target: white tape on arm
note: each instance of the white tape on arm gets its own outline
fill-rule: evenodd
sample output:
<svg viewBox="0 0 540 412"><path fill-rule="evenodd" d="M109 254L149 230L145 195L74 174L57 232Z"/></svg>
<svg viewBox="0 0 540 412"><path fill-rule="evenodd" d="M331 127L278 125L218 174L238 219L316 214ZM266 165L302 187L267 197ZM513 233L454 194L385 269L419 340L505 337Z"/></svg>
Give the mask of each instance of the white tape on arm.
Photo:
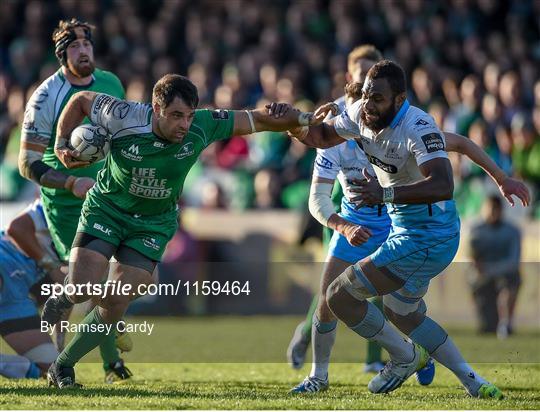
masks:
<svg viewBox="0 0 540 412"><path fill-rule="evenodd" d="M333 187L333 183L326 183L314 182L311 186L309 201L309 211L315 219L325 226L327 226L328 221L331 216L336 213L331 198Z"/></svg>
<svg viewBox="0 0 540 412"><path fill-rule="evenodd" d="M248 117L251 129L251 133L256 133L256 130L254 122L253 116L250 110L245 110L246 113Z"/></svg>

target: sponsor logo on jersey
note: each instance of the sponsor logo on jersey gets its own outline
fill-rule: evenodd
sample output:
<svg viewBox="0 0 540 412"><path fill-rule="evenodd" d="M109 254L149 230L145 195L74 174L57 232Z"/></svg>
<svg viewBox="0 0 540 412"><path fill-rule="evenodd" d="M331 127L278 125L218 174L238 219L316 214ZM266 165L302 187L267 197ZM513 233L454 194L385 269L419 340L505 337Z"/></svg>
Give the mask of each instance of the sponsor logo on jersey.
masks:
<svg viewBox="0 0 540 412"><path fill-rule="evenodd" d="M398 144L391 144L393 145L389 145L387 152L385 154L385 158L392 159L401 159L401 156L399 155L398 148Z"/></svg>
<svg viewBox="0 0 540 412"><path fill-rule="evenodd" d="M112 110L112 115L117 119L124 119L127 115L130 110L130 104L124 101L118 101L114 106Z"/></svg>
<svg viewBox="0 0 540 412"><path fill-rule="evenodd" d="M45 102L49 95L47 91L45 90L40 90L31 101L30 106L31 104L31 107L37 110L41 110L41 108L40 104L44 102Z"/></svg>
<svg viewBox="0 0 540 412"><path fill-rule="evenodd" d="M212 116L214 120L227 120L229 117L229 113L227 110L220 109L212 111Z"/></svg>
<svg viewBox="0 0 540 412"><path fill-rule="evenodd" d="M396 174L398 170L396 166L394 165L388 164L384 162L376 157L368 154L366 153L367 159L368 157L369 162L378 167L384 171L391 174Z"/></svg>
<svg viewBox="0 0 540 412"><path fill-rule="evenodd" d="M333 163L322 155L318 155L316 159L316 164L320 167L326 169L332 169L333 165Z"/></svg>
<svg viewBox="0 0 540 412"><path fill-rule="evenodd" d="M183 159L194 154L195 153L194 146L193 142L189 142L187 143L181 147L179 153L178 153L173 156L177 159Z"/></svg>
<svg viewBox="0 0 540 412"><path fill-rule="evenodd" d="M413 129L417 131L421 131L427 129L433 129L433 125L429 122L421 118L418 118L414 124L413 127Z"/></svg>
<svg viewBox="0 0 540 412"><path fill-rule="evenodd" d="M361 174L362 174L362 168L360 167L350 166L352 167L344 167L346 166L342 167L342 170L347 173L348 172L357 172Z"/></svg>
<svg viewBox="0 0 540 412"><path fill-rule="evenodd" d="M160 250L160 246L156 240L155 238L144 238L143 237L142 242L144 246L152 249L158 251Z"/></svg>
<svg viewBox="0 0 540 412"><path fill-rule="evenodd" d="M163 142L155 141L153 144L154 147L160 148L164 148L165 146L165 144Z"/></svg>
<svg viewBox="0 0 540 412"><path fill-rule="evenodd" d="M98 230L105 234L105 235L110 236L112 232L111 229L105 227L99 223L94 223L93 228Z"/></svg>
<svg viewBox="0 0 540 412"><path fill-rule="evenodd" d="M161 179L156 176L156 168L141 168L133 167L131 172L132 178L130 186L128 190L130 194L138 197L150 199L164 199L169 198L172 192L172 189L166 186L168 179Z"/></svg>
<svg viewBox="0 0 540 412"><path fill-rule="evenodd" d="M111 103L115 100L112 96L101 94L96 97L96 100L93 109L93 114L98 114L98 112L102 110L105 106Z"/></svg>
<svg viewBox="0 0 540 412"><path fill-rule="evenodd" d="M121 153L124 157L133 161L137 161L138 162L142 161L143 157L139 155L139 146L135 144L132 144L127 150L125 149L121 149Z"/></svg>
<svg viewBox="0 0 540 412"><path fill-rule="evenodd" d="M432 133L421 136L421 138L426 148L428 153L432 153L438 151L444 151L445 149L444 141L441 135L437 133Z"/></svg>
<svg viewBox="0 0 540 412"><path fill-rule="evenodd" d="M35 126L35 122L33 121L28 121L23 123L23 130L36 131L37 131L37 128Z"/></svg>

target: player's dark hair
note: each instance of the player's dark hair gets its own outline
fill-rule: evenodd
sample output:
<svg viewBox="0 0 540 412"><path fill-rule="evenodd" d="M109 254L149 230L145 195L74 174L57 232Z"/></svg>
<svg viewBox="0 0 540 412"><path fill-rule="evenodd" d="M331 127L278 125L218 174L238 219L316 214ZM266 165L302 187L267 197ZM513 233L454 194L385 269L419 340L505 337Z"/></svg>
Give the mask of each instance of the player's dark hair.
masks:
<svg viewBox="0 0 540 412"><path fill-rule="evenodd" d="M76 28L83 28L85 38L93 44L92 31L95 27L89 23L81 21L73 17L71 20L60 20L58 26L54 31L52 35L52 39L55 45L55 54L60 63L65 67L67 64L66 50L70 43L77 39L75 31Z"/></svg>
<svg viewBox="0 0 540 412"><path fill-rule="evenodd" d="M405 73L402 67L398 64L392 61L388 60L382 60L374 65L367 73L367 77L373 79L379 79L386 78L389 83L394 96L398 95L402 93L406 92L406 78Z"/></svg>
<svg viewBox="0 0 540 412"><path fill-rule="evenodd" d="M162 108L166 108L174 99L176 97L180 98L184 103L194 109L198 106L199 100L197 88L187 77L176 74L166 74L156 83L153 89L152 99L154 103L159 104Z"/></svg>

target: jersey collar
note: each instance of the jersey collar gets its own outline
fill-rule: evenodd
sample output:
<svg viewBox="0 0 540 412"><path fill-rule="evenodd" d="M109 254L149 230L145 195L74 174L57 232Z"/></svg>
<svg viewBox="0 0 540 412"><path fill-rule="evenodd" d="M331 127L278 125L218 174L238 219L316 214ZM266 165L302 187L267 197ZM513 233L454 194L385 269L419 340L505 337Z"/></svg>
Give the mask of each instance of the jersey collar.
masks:
<svg viewBox="0 0 540 412"><path fill-rule="evenodd" d="M69 83L72 88L79 89L84 89L88 88L93 85L93 84L95 81L95 73L92 73L92 77L90 82L88 84L84 85L75 85L70 83L65 76L62 70L62 68L59 68L57 72L62 80L63 80Z"/></svg>
<svg viewBox="0 0 540 412"><path fill-rule="evenodd" d="M390 127L394 129L398 124L404 116L408 109L409 109L410 105L407 99L406 99L392 121L390 125Z"/></svg>

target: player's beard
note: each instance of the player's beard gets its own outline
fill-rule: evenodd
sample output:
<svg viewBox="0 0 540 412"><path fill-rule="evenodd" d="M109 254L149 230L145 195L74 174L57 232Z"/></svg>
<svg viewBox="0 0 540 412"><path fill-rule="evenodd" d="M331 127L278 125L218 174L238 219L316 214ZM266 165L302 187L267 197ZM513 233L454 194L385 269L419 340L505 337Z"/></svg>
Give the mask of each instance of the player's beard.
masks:
<svg viewBox="0 0 540 412"><path fill-rule="evenodd" d="M77 62L74 64L68 61L68 68L71 73L75 76L79 78L83 78L89 76L94 72L95 68L94 61L89 58L87 59L89 60L83 63Z"/></svg>
<svg viewBox="0 0 540 412"><path fill-rule="evenodd" d="M390 125L398 111L396 108L395 99L394 99L389 109L382 113L373 113L378 116L376 120L368 120L364 107L361 108L360 117L361 115L362 125L373 131L378 131L383 129Z"/></svg>

